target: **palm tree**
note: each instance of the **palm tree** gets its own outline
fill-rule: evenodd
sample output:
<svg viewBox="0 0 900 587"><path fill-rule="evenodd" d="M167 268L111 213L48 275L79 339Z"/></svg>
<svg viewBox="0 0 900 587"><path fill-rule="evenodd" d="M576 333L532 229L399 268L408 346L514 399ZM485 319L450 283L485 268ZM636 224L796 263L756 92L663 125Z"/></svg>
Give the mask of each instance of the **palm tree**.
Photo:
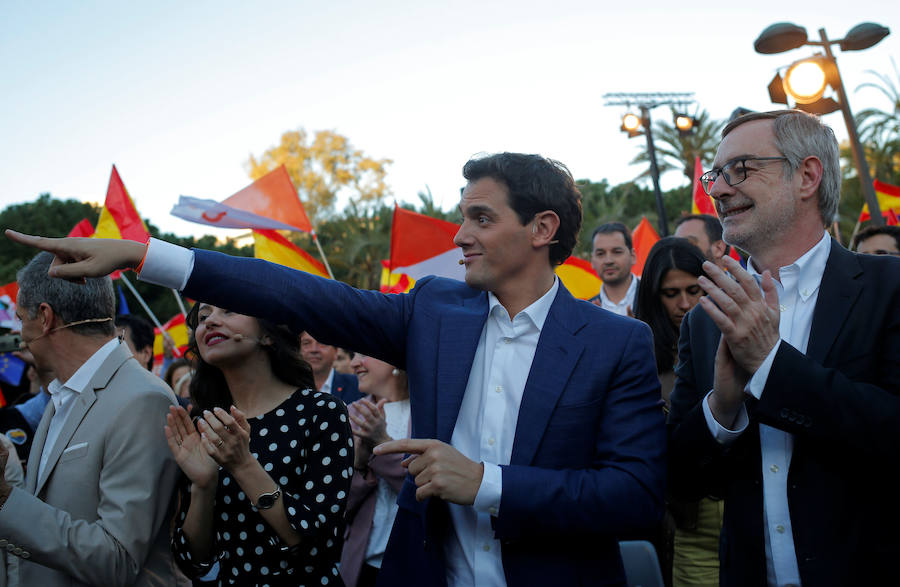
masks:
<svg viewBox="0 0 900 587"><path fill-rule="evenodd" d="M857 91L864 88L872 88L884 95L891 103L892 111L887 111L875 108L870 108L860 111L856 116L856 123L859 129L861 140L866 143L873 142L880 145L894 144L896 149L897 142L900 138L900 72L897 68L896 62L891 59L897 83L887 75L870 70L865 72L879 80L864 83L857 87Z"/></svg>
<svg viewBox="0 0 900 587"><path fill-rule="evenodd" d="M660 175L671 170L682 170L689 183L693 181L695 160L698 155L702 162L711 162L714 158L720 139L721 130L725 124L721 121L712 120L707 110L698 108L693 115L695 122L692 134L684 135L668 120L657 120L653 126L654 145L657 153L657 159ZM646 149L642 148L641 152L632 160L631 164L649 164L649 158ZM638 178L648 177L650 173L649 167L638 176Z"/></svg>

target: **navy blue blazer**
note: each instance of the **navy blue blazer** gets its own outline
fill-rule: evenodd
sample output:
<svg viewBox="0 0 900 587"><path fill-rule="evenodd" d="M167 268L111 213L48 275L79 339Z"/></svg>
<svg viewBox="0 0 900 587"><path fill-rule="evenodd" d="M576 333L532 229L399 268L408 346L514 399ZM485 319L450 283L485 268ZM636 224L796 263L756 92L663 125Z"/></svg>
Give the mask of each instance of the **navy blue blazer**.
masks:
<svg viewBox="0 0 900 587"><path fill-rule="evenodd" d="M645 324L613 314L572 297L561 285L544 324L522 399L510 465L502 466L503 490L499 514L491 519L496 537L501 540L504 571L509 585L561 584L600 585L625 583L616 537L621 533L654 525L663 511L665 430L650 330ZM323 343L352 348L406 370L409 376L413 437L450 441L488 310L487 294L453 280L423 278L409 294L386 294L361 290L262 261L196 250L194 269L184 292L190 297L306 330ZM438 498L417 503L412 478L407 478L398 501L400 507L378 581L388 585L441 585L445 584L444 546L451 528L447 506Z"/></svg>
<svg viewBox="0 0 900 587"><path fill-rule="evenodd" d="M713 387L714 363L721 332L699 305L682 322L676 385L671 395L669 489L675 496L693 500L709 494L726 498L720 550L720 582L723 586L766 585L760 422L791 433L795 440L788 477L788 502L801 581L806 585L883 584L888 576L896 580L900 546L900 511L896 494L900 476L900 312L900 259L854 254L834 240L818 294L806 355L784 342L778 350L760 400L745 399L750 425L726 451L716 442L707 428L700 401Z"/></svg>
<svg viewBox="0 0 900 587"><path fill-rule="evenodd" d="M363 394L358 391L358 380L356 376L342 373L335 371L334 374L331 389L331 394L342 400L345 404L349 404L363 397Z"/></svg>

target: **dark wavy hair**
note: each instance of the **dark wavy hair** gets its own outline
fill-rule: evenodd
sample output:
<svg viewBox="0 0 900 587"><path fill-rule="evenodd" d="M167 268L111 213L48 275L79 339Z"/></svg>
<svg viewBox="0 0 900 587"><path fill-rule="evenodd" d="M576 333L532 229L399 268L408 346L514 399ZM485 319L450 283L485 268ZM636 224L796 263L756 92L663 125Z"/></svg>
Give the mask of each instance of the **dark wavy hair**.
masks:
<svg viewBox="0 0 900 587"><path fill-rule="evenodd" d="M315 383L311 366L300 356L299 343L299 334L292 331L285 325L277 325L265 319L256 318L260 327L261 335L270 337L272 344L262 346L268 356L272 371L276 378L283 382L301 389L315 389ZM191 331L187 354L193 362L194 374L189 389L195 416L205 410L211 410L215 407L219 407L227 411L234 402L222 370L204 361L200 355L195 335L198 324L199 309L202 304L196 303L188 314L186 322Z"/></svg>
<svg viewBox="0 0 900 587"><path fill-rule="evenodd" d="M581 195L567 167L560 162L537 155L505 152L471 159L463 166L463 176L470 182L489 177L504 184L508 191L509 205L514 210L523 226L532 220L536 214L549 210L555 212L561 222L555 236L556 243L549 246L549 259L552 266L561 264L569 257L576 244L582 221Z"/></svg>
<svg viewBox="0 0 900 587"><path fill-rule="evenodd" d="M702 265L706 258L698 248L685 238L673 237L665 237L658 241L651 249L646 260L635 298L634 313L635 317L649 325L653 334L658 374L673 370L679 334L661 301L661 285L667 273L674 268L698 277L704 274Z"/></svg>

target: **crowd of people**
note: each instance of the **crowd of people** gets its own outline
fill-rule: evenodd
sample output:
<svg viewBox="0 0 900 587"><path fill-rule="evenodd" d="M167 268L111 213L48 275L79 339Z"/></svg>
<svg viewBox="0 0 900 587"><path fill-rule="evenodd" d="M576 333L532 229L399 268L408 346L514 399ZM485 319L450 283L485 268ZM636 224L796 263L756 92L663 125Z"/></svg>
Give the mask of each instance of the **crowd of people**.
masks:
<svg viewBox="0 0 900 587"><path fill-rule="evenodd" d="M588 244L592 264L604 285L590 304L571 297L553 270L573 252L582 221L579 191L564 164L535 155L504 153L469 160L459 207L463 220L455 239L466 270L465 283L428 276L406 295L365 291L266 262L186 249L153 239L148 243L35 237L7 231L11 239L43 250L18 274L17 314L33 392L29 400L3 410L1 423L23 429L22 443L0 437L0 585L447 585L625 585L619 541L644 538L654 546L665 585L856 585L897 581L900 510L894 499L900 450L900 229L874 226L858 232L849 251L826 233L836 213L840 182L838 147L832 130L811 114L790 110L742 115L726 125L713 168L700 178L719 216L686 215L650 250L639 277L630 230L614 220L596 227ZM152 328L137 317L117 317L109 272L128 268L146 282L177 289L197 301L186 317L192 338L186 358L168 358L159 376L153 374Z"/></svg>

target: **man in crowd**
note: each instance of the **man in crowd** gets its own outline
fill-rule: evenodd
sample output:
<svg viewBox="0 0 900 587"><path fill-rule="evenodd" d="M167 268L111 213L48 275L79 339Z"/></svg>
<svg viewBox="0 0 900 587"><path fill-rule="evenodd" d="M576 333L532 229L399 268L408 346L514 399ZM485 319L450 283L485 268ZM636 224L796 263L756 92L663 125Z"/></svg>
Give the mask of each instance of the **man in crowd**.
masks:
<svg viewBox="0 0 900 587"><path fill-rule="evenodd" d="M116 315L115 323L117 330L137 361L148 370L152 370L154 358L153 354L154 332L153 326L142 317L131 314Z"/></svg>
<svg viewBox="0 0 900 587"><path fill-rule="evenodd" d="M688 239L703 252L706 259L724 268L723 259L729 252L729 246L722 238L723 229L719 219L715 216L703 214L694 214L681 217L676 223L674 236Z"/></svg>
<svg viewBox="0 0 900 587"><path fill-rule="evenodd" d="M308 333L304 331L300 337L300 348L303 359L309 363L312 369L317 389L323 392L331 394L341 399L345 404L349 404L361 398L362 394L358 390L358 381L356 376L337 372L333 367L338 351L337 347L320 343Z"/></svg>
<svg viewBox="0 0 900 587"><path fill-rule="evenodd" d="M53 269L60 277L107 273L115 267L141 265L142 280L178 286L190 297L285 323L407 370L410 384L413 438L377 446L376 453L409 453L407 478L398 498L399 510L378 579L382 585L584 585L625 583L616 536L655 524L662 512L664 429L650 331L645 325L574 300L552 271L573 251L581 223L580 194L564 165L536 155L503 153L469 161L463 169L467 182L459 206L464 220L455 238L466 267L466 282L424 277L409 294L389 295L365 291L257 260L233 258L200 250L189 251L155 240L144 246L87 239L53 240L8 233L17 240L56 251L61 263ZM254 284L253 289L235 287L240 282Z"/></svg>
<svg viewBox="0 0 900 587"><path fill-rule="evenodd" d="M838 146L832 130L811 115L796 110L749 114L726 125L713 169L701 178L723 221L725 240L751 254L747 272L732 259L724 259L729 275L707 261L700 283L708 294L682 324L676 387L671 396L669 486L675 496L692 499L714 494L725 498L720 575L722 585L824 585L877 584L895 575L900 546L897 532L900 516L896 495L900 471L895 465L900 449L900 326L900 259L859 255L847 251L824 232L836 213L841 179Z"/></svg>
<svg viewBox="0 0 900 587"><path fill-rule="evenodd" d="M639 280L631 271L637 259L632 243L632 238L625 226L617 221L599 225L593 232L592 239L591 265L603 282L600 293L589 301L618 315L631 315Z"/></svg>
<svg viewBox="0 0 900 587"><path fill-rule="evenodd" d="M12 585L173 585L174 566L168 545L169 531L167 514L178 471L164 437L165 416L175 400L169 389L156 377L139 365L116 335L114 324L114 291L109 277L87 279L83 285L50 278L47 274L54 256L41 252L18 275L17 317L22 321L21 335L39 370L53 372L56 377L48 386L51 400L35 433L24 489L14 488L0 474L0 543L11 555L7 574Z"/></svg>
<svg viewBox="0 0 900 587"><path fill-rule="evenodd" d="M900 226L869 226L858 233L854 239L853 244L853 249L860 253L867 254L900 256Z"/></svg>

